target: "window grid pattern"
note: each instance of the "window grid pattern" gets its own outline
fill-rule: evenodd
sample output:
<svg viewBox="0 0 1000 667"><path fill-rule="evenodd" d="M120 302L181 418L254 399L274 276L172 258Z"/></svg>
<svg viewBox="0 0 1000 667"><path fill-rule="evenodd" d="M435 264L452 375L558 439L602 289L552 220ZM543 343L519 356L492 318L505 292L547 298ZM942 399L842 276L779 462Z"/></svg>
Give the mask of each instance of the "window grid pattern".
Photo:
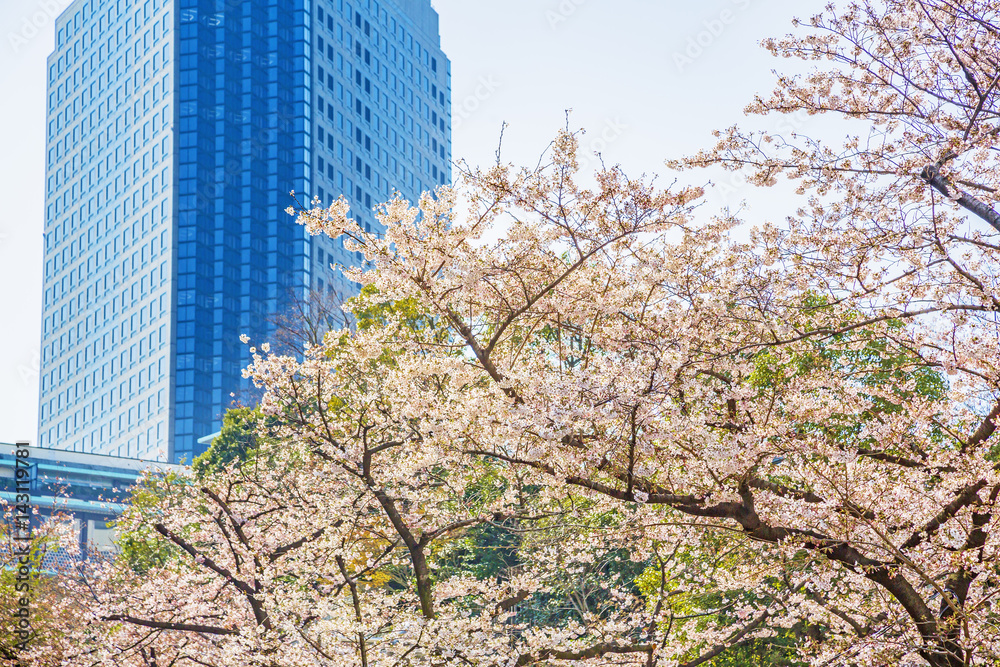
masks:
<svg viewBox="0 0 1000 667"><path fill-rule="evenodd" d="M169 0L77 0L56 21L56 51L48 58L47 151L39 442L42 447L162 460L169 452L170 315L172 288L172 162L173 82L171 69L174 22Z"/></svg>
<svg viewBox="0 0 1000 667"><path fill-rule="evenodd" d="M450 62L440 49L436 15L428 3L404 2L405 12L388 0L318 0L314 7L313 109L313 182L316 196L327 203L343 194L352 205L351 215L369 232L379 227L371 209L397 193L414 203L423 191L451 182L451 119ZM356 265L362 258L344 250L341 244L319 235L313 239L313 289L344 297L355 293L356 285L347 282L331 264Z"/></svg>

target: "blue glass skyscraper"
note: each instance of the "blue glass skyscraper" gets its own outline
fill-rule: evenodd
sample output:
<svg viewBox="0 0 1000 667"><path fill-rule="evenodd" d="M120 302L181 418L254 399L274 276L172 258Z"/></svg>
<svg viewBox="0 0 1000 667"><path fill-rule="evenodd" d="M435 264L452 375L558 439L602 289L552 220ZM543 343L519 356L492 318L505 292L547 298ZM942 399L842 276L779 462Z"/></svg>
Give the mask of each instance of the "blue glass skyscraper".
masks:
<svg viewBox="0 0 1000 667"><path fill-rule="evenodd" d="M248 359L238 336L267 340L273 318L291 294L321 291L348 294L354 289L329 265L356 261L335 242L307 235L284 211L293 190L300 201L348 196L356 217L371 230L376 224L370 208L398 191L410 199L450 178L450 63L440 49L436 13L425 0L78 0L56 20L56 48L49 61L44 287L39 444L44 447L161 460L189 460L198 453L197 439L218 430L232 394L248 389L239 373Z"/></svg>

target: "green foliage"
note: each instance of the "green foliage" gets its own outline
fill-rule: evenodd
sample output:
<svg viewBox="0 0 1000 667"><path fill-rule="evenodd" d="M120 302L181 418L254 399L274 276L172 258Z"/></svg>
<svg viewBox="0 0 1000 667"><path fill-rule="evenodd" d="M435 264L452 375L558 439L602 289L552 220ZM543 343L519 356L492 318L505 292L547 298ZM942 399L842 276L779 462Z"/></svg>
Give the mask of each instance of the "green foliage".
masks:
<svg viewBox="0 0 1000 667"><path fill-rule="evenodd" d="M515 567L521 562L518 553L520 538L510 529L516 527L513 521L507 520L497 523L488 523L473 527L464 533L462 537L450 546L437 564L436 570L439 575L445 577L463 574L469 575L481 580L490 579L502 579L507 576L510 569Z"/></svg>
<svg viewBox="0 0 1000 667"><path fill-rule="evenodd" d="M836 415L820 424L804 422L801 426L803 433L821 434L844 448L865 449L885 449L882 444L873 442L862 435L867 425L884 417L902 412L907 404L915 400L934 402L942 400L949 388L945 376L911 351L883 336L860 328L844 333L811 339L798 349L766 349L751 356L755 368L748 378L749 384L764 392L810 376L848 378L869 403L865 409L849 414ZM832 323L819 318L832 310L824 298L810 295L805 299L803 321L795 324L798 329L846 328L860 319L860 315L852 312ZM905 325L897 321L888 321L889 330L901 333ZM936 431L930 435L943 441L944 433Z"/></svg>
<svg viewBox="0 0 1000 667"><path fill-rule="evenodd" d="M137 522L136 527L130 530L121 530L116 539L121 558L135 573L144 574L162 567L181 556L180 550L157 533L149 521ZM153 516L160 511L166 497L171 493L175 493L178 487L183 488L187 486L186 481L174 472L161 477L156 476L147 478L144 483L136 486L132 491L127 512L147 517ZM119 520L116 525L120 528L123 521Z"/></svg>
<svg viewBox="0 0 1000 667"><path fill-rule="evenodd" d="M401 322L412 331L419 331L434 325L434 319L426 313L415 298L411 297L406 299L393 301L377 301L379 291L370 284L362 288L359 297L353 299L348 303L357 321L357 329L365 331L375 326L388 326L396 322Z"/></svg>
<svg viewBox="0 0 1000 667"><path fill-rule="evenodd" d="M757 606L765 609L771 604L761 593L737 590L720 591L708 590L698 581L701 573L730 569L749 558L753 558L753 550L743 538L729 534L706 533L700 546L681 548L677 545L659 544L654 552L658 555L648 561L645 570L634 580L651 610L664 592L663 609L671 615L670 628L675 637L688 637L690 632L700 632L711 626L731 627L735 631L747 624L747 619L740 619L734 610L737 606ZM790 667L802 665L796 647L805 628L797 627L790 630L780 627L772 637L746 639L736 643L705 664L711 667ZM762 582L766 590L781 591L788 589L779 577L765 576ZM684 659L691 660L712 646L694 646ZM661 573L661 564L674 566ZM695 582L685 579L695 573Z"/></svg>
<svg viewBox="0 0 1000 667"><path fill-rule="evenodd" d="M750 640L733 647L707 663L707 667L794 667L806 664L797 658L795 633L783 629L776 637Z"/></svg>
<svg viewBox="0 0 1000 667"><path fill-rule="evenodd" d="M511 518L503 518L494 523L488 523L475 526L464 532L459 539L453 541L442 550L436 564L439 575L469 575L479 579L501 579L507 576L509 568L515 567L521 562L517 554L521 540L516 533L517 521ZM462 505L471 508L480 508L496 499L506 491L508 482L497 463L483 462L484 469L476 471L474 479L465 488Z"/></svg>
<svg viewBox="0 0 1000 667"><path fill-rule="evenodd" d="M758 387L777 386L797 378L820 372L853 378L860 386L874 388L890 388L899 400L898 404L871 395L874 410L883 413L894 413L902 409L901 404L917 396L932 400L940 400L947 389L947 381L937 370L928 366L913 352L893 346L887 338L859 329L825 337L812 338L810 351L797 351L781 358L775 349L767 349L753 356L755 369L749 379L751 384ZM804 305L805 318L796 328L806 330L829 328L829 323L817 321L819 315L832 310L824 298L811 295L806 297ZM856 313L841 317L834 325L845 329L860 317ZM904 323L896 321L888 321L889 330L903 331Z"/></svg>
<svg viewBox="0 0 1000 667"><path fill-rule="evenodd" d="M586 622L588 616L604 618L617 611L620 601L612 595L611 588L630 590L634 595L639 593L637 580L647 568L648 561L637 562L632 560L630 551L625 548L613 549L594 549L591 562L567 563L564 572L547 580L544 592L537 593L519 607L516 622L540 626L563 626L571 621Z"/></svg>
<svg viewBox="0 0 1000 667"><path fill-rule="evenodd" d="M223 423L220 433L205 452L193 460L192 466L197 476L201 478L224 469L229 463L234 463L237 467L251 459L261 444L257 428L268 423L259 408L238 407L228 410L223 417Z"/></svg>

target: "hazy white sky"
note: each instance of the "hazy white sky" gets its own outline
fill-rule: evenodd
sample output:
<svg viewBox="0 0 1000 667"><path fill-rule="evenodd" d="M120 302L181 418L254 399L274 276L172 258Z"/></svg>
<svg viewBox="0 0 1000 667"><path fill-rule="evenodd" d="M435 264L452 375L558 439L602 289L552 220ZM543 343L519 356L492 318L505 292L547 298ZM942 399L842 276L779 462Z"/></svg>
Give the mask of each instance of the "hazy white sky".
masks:
<svg viewBox="0 0 1000 667"><path fill-rule="evenodd" d="M566 109L572 109L570 126L588 130L581 145L587 151L600 150L607 163L621 163L629 174L664 172L662 160L694 151L711 143L711 130L743 122L742 110L756 92L767 93L773 82L772 68L783 66L756 45L762 38L788 33L792 16L806 17L822 8L823 0L462 0L432 0L440 16L443 48L452 61L453 157L478 165L493 161L502 122L510 124L504 136L504 161L532 165L564 121ZM68 0L1 0L0 11L0 165L0 443L24 438L35 444L37 429L38 359L41 313L45 98L45 60L54 45L53 15L69 4ZM764 204L750 215L772 214ZM727 197L744 197L742 190Z"/></svg>

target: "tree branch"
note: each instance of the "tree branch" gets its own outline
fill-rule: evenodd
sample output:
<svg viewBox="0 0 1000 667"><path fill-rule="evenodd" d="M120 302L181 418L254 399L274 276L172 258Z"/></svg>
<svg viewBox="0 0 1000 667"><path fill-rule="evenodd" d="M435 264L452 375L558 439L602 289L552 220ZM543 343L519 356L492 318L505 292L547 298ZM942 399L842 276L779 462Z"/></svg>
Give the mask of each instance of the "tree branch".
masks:
<svg viewBox="0 0 1000 667"><path fill-rule="evenodd" d="M111 621L121 621L136 625L155 629L185 632L190 632L221 635L238 635L239 631L221 627L198 624L168 622L164 622L138 618L132 616L120 614L116 614L101 617L102 620Z"/></svg>
<svg viewBox="0 0 1000 667"><path fill-rule="evenodd" d="M989 224L996 230L1000 232L1000 213L981 200L957 188L945 177L940 172L940 164L932 164L925 167L920 174L920 178L944 195Z"/></svg>

